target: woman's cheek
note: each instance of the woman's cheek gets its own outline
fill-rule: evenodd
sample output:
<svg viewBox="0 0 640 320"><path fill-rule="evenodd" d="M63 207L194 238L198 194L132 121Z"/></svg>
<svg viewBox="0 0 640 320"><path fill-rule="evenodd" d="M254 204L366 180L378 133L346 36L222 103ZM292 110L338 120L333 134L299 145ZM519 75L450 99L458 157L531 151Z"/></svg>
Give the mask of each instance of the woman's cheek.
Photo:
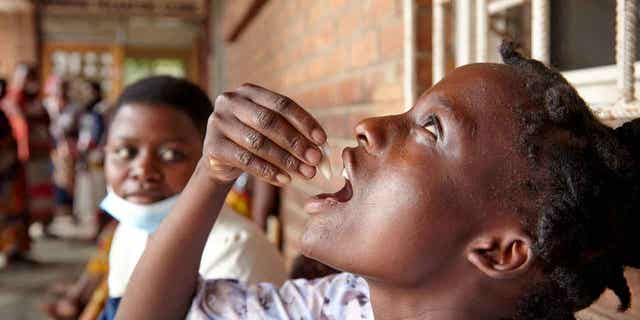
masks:
<svg viewBox="0 0 640 320"><path fill-rule="evenodd" d="M112 160L107 160L105 163L105 177L107 185L114 189L118 190L120 186L126 178L126 168L123 166L116 163Z"/></svg>

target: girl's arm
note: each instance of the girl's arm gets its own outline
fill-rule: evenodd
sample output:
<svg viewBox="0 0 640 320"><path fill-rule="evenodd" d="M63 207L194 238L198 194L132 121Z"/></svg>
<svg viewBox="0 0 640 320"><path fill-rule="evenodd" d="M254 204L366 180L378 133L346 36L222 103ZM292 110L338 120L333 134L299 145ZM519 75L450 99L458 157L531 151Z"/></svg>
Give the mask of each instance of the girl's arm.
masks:
<svg viewBox="0 0 640 320"><path fill-rule="evenodd" d="M151 238L144 253L133 272L115 319L181 319L185 316L196 288L199 264L204 246L224 202L225 197L232 184L228 182L217 182L206 175L203 161L200 161L195 172L185 188L174 209Z"/></svg>
<svg viewBox="0 0 640 320"><path fill-rule="evenodd" d="M326 142L326 135L316 120L290 99L255 85L244 85L234 92L224 94L216 99L215 110L209 119L203 150L203 156L172 212L163 222L151 239L131 278L116 317L118 319L184 319L196 291L199 264L206 241L232 184L243 170L275 185L282 186L290 181L292 175L309 179L315 175L315 166L320 162L321 154L316 145Z"/></svg>

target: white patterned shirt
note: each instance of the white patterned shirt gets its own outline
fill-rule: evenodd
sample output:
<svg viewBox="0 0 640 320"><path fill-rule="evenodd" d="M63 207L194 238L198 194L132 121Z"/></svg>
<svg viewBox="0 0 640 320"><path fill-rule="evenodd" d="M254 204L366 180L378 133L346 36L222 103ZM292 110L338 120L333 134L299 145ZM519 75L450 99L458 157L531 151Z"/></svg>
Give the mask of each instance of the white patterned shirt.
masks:
<svg viewBox="0 0 640 320"><path fill-rule="evenodd" d="M267 239L254 223L232 211L229 207L224 206L219 215L205 246L199 269L200 276L209 279L232 278L252 284L266 281L281 284L286 280L286 272L283 260L277 250ZM110 251L108 283L109 297L114 298L121 297L138 262L144 251L149 237L146 232L120 223L115 232Z"/></svg>
<svg viewBox="0 0 640 320"><path fill-rule="evenodd" d="M270 284L264 283L247 286L235 280L201 280L195 297L187 317L188 320L249 319L267 319L274 320L278 319L313 320L374 320L373 312L370 302L369 288L365 280L347 272L313 280L298 279L285 282L282 287L277 288Z"/></svg>

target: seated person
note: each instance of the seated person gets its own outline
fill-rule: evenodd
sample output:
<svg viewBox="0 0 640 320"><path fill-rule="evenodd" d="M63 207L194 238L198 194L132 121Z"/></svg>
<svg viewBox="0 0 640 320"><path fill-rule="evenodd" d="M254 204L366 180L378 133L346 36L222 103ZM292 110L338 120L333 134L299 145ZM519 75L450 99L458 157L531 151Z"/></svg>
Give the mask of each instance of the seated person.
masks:
<svg viewBox="0 0 640 320"><path fill-rule="evenodd" d="M119 221L110 244L108 263L108 300L101 319L112 319L131 273L158 225L175 204L178 195L186 185L202 153L202 145L208 117L212 110L211 101L201 89L188 81L166 76L158 76L141 80L127 87L117 101L107 134L105 166L105 172L109 193L100 206ZM203 278L228 278L250 283L266 281L280 283L286 279L286 273L281 256L252 222L225 207L221 211L219 219L207 234L206 244L207 252L200 260L198 271Z"/></svg>
<svg viewBox="0 0 640 320"><path fill-rule="evenodd" d="M316 280L290 280L279 288L270 284L249 285L229 280L202 280L196 271L210 228L218 218L226 192L243 170L281 187L295 178L311 179L321 158L317 147L327 140L318 123L291 99L251 84L219 96L207 128L203 156L169 217L162 223L140 261L119 310L118 319L374 319L518 319L574 319L574 312L589 306L608 287L619 297L621 312L629 308L631 296L623 271L625 266L640 268L640 255L637 250L640 200L640 119L613 130L598 121L568 81L536 60L524 59L509 42L500 47L505 64L472 64L456 69L424 93L412 109L403 114L364 120L354 128L358 146L343 150L345 187L336 193L315 196L304 206L310 217L301 241L304 254L345 272Z"/></svg>

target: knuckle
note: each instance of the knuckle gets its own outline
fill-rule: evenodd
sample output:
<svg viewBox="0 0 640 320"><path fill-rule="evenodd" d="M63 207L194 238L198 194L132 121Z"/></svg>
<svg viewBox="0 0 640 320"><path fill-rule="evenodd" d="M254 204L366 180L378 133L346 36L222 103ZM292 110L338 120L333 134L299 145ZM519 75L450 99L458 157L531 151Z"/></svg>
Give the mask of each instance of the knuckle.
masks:
<svg viewBox="0 0 640 320"><path fill-rule="evenodd" d="M246 142L248 143L249 147L255 150L257 150L263 147L265 142L265 140L264 136L258 133L252 132L246 136Z"/></svg>
<svg viewBox="0 0 640 320"><path fill-rule="evenodd" d="M287 169L290 170L297 170L299 165L299 161L296 158L289 154L285 154L283 157L282 162Z"/></svg>
<svg viewBox="0 0 640 320"><path fill-rule="evenodd" d="M271 166L265 163L266 164L261 164L257 169L259 175L266 178L271 178L275 176L275 169Z"/></svg>
<svg viewBox="0 0 640 320"><path fill-rule="evenodd" d="M256 122L259 127L265 129L269 129L274 127L277 119L275 114L271 112L265 110L261 110L256 113Z"/></svg>
<svg viewBox="0 0 640 320"><path fill-rule="evenodd" d="M243 165L248 167L253 160L253 156L249 151L243 150L244 151L239 151L236 155L236 159Z"/></svg>
<svg viewBox="0 0 640 320"><path fill-rule="evenodd" d="M279 96L275 98L274 105L274 109L279 112L285 112L290 106L292 102L291 99L285 96Z"/></svg>
<svg viewBox="0 0 640 320"><path fill-rule="evenodd" d="M298 149L302 146L302 142L303 142L300 136L296 135L294 135L294 136L288 139L288 146L293 150L300 150Z"/></svg>

